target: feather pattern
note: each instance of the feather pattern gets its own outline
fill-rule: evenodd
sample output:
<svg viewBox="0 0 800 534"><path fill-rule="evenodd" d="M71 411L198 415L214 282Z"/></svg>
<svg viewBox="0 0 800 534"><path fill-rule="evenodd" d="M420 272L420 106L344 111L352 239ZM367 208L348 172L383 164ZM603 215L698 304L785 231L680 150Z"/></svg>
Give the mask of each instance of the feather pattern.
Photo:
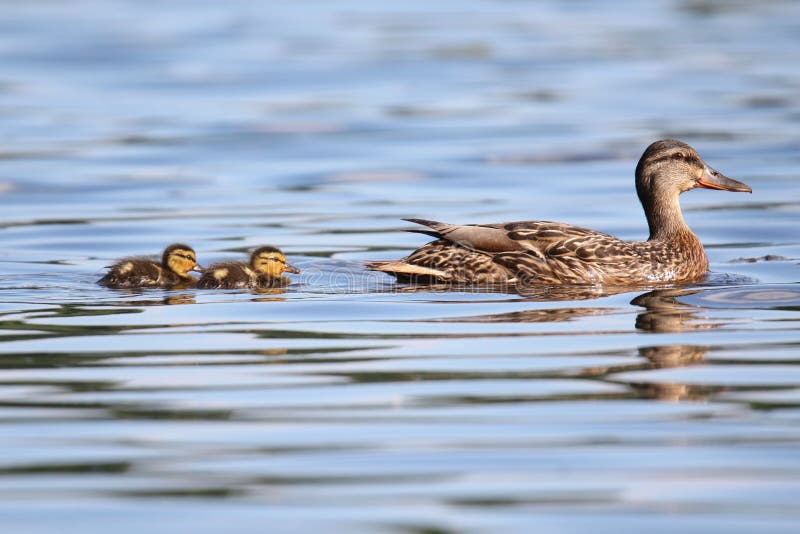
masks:
<svg viewBox="0 0 800 534"><path fill-rule="evenodd" d="M162 259L160 263L151 259L134 257L120 260L110 266L107 274L100 279L98 283L107 287L116 288L168 288L191 285L195 280L187 271L198 269L194 250L187 245L176 243L167 247L162 254Z"/></svg>
<svg viewBox="0 0 800 534"><path fill-rule="evenodd" d="M127 258L111 266L108 273L97 282L107 287L118 288L157 287L168 287L178 285L186 281L175 273L165 268L155 261L142 258Z"/></svg>
<svg viewBox="0 0 800 534"><path fill-rule="evenodd" d="M250 288L261 289L281 287L288 285L289 279L281 276L276 277L256 272L245 262L231 261L211 264L204 272L195 286L204 289L243 289Z"/></svg>
<svg viewBox="0 0 800 534"><path fill-rule="evenodd" d="M271 246L262 246L251 253L249 263L238 261L230 261L213 264L206 270L196 284L197 288L240 289L266 289L284 287L292 281L288 278L280 275L284 272L299 273L299 269L287 263L285 256L280 250Z"/></svg>

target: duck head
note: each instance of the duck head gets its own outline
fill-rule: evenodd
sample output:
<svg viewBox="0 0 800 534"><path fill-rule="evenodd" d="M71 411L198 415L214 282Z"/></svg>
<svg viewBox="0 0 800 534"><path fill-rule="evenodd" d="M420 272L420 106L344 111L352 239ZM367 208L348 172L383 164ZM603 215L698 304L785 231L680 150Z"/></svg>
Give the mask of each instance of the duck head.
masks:
<svg viewBox="0 0 800 534"><path fill-rule="evenodd" d="M745 184L730 178L717 171L707 164L691 146L678 140L667 139L654 142L647 148L641 157L636 168L636 185L637 193L646 213L651 233L651 239L666 232L674 231L681 226L685 227L678 202L678 195L695 187L740 192L752 192L751 188Z"/></svg>
<svg viewBox="0 0 800 534"><path fill-rule="evenodd" d="M645 151L640 159L636 169L636 184L639 197L670 193L677 194L697 187L741 192L752 192L751 188L745 184L729 178L708 165L691 146L680 141L667 139L654 142Z"/></svg>
<svg viewBox="0 0 800 534"><path fill-rule="evenodd" d="M183 278L190 278L187 272L192 271L202 272L203 269L197 264L195 251L190 247L184 244L176 243L167 247L162 254L162 266L177 274Z"/></svg>
<svg viewBox="0 0 800 534"><path fill-rule="evenodd" d="M252 253L250 261L251 267L255 272L277 278L284 272L297 274L301 271L287 262L284 254L277 247L265 246L257 249Z"/></svg>

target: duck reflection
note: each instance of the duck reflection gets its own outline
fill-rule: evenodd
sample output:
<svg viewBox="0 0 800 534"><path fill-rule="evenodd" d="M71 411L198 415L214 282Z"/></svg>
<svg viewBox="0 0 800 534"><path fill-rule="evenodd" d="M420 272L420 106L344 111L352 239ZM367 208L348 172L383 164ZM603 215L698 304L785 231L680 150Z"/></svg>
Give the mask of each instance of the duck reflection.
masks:
<svg viewBox="0 0 800 534"><path fill-rule="evenodd" d="M569 307L565 308L535 309L504 313L457 317L455 318L433 319L433 322L462 323L547 323L567 321L581 317L605 315L615 312L615 308Z"/></svg>
<svg viewBox="0 0 800 534"><path fill-rule="evenodd" d="M632 388L635 396L668 401L703 400L710 394L708 388L683 384L654 382L618 381L614 373L681 367L695 365L702 362L708 350L708 346L688 344L668 344L664 345L643 345L636 349L645 362L625 369L598 368L584 369L584 374L593 378L602 377ZM650 333L679 333L718 328L722 323L709 320L700 313L703 308L682 302L680 298L704 292L700 289L670 287L651 290L637 296L629 303L644 309L636 315L634 325L637 330ZM621 313L618 307L572 306L556 308L540 308L506 313L443 319L448 322L512 323L517 322L561 322L583 317ZM577 300L594 299L630 291L630 288L573 287L556 288L530 288L520 294L533 301Z"/></svg>
<svg viewBox="0 0 800 534"><path fill-rule="evenodd" d="M680 301L680 297L700 293L700 290L694 290L673 288L650 291L632 299L631 304L644 307L645 311L638 314L635 325L637 329L647 332L658 333L678 333L718 328L721 324L707 320L698 315L699 308ZM672 344L668 345L642 346L638 348L639 355L650 362L650 368L655 369L682 367L701 363L708 349L706 346L685 344ZM709 395L707 388L684 384L665 382L627 383L642 397L672 402L706 400Z"/></svg>
<svg viewBox="0 0 800 534"><path fill-rule="evenodd" d="M637 315L635 322L635 329L656 333L671 333L716 328L718 324L705 321L697 315L698 308L679 301L678 297L701 292L694 290L667 288L651 290L638 296L631 301L632 305L643 307L645 310ZM573 307L541 308L496 314L491 314L440 319L444 322L479 322L483 323L522 322L559 322L582 317L620 313L618 307L575 306ZM529 301L542 302L586 300L609 296L630 291L630 288L573 287L532 288L519 293Z"/></svg>
<svg viewBox="0 0 800 534"><path fill-rule="evenodd" d="M678 300L679 297L699 293L701 290L671 289L661 289L642 294L632 300L631 304L644 307L645 311L638 313L635 324L637 329L654 333L677 333L715 328L721 325L698 316L698 308ZM639 354L650 361L654 368L665 368L689 365L701 361L708 347L694 345L674 344L672 345L644 346L639 348Z"/></svg>
<svg viewBox="0 0 800 534"><path fill-rule="evenodd" d="M655 346L641 347L638 349L639 355L651 362L653 368L669 368L685 366L700 362L707 351L707 347L692 345L663 345L661 346Z"/></svg>
<svg viewBox="0 0 800 534"><path fill-rule="evenodd" d="M637 329L648 332L661 333L673 333L717 328L721 325L703 319L697 316L698 307L680 301L678 298L703 292L700 290L671 288L651 291L638 296L631 301L632 305L644 307L646 311L640 313L637 317L635 325Z"/></svg>

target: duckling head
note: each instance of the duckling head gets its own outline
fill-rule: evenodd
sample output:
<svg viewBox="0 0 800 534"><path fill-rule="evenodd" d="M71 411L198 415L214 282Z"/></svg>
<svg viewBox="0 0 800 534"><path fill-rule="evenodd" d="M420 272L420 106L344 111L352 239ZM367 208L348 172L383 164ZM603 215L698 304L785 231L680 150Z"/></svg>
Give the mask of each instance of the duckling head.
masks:
<svg viewBox="0 0 800 534"><path fill-rule="evenodd" d="M284 272L299 274L300 270L287 262L283 253L277 248L269 246L265 246L259 248L252 253L250 261L252 269L258 273L277 278Z"/></svg>
<svg viewBox="0 0 800 534"><path fill-rule="evenodd" d="M190 247L184 244L177 243L169 246L164 250L162 257L162 265L166 268L184 278L190 278L188 271L196 271L201 272L202 268L197 264L195 251Z"/></svg>
<svg viewBox="0 0 800 534"><path fill-rule="evenodd" d="M671 232L684 225L678 201L679 194L694 188L703 188L741 192L752 192L751 188L744 183L731 179L709 166L690 145L677 140L667 139L657 141L648 146L641 157L636 168L636 187L638 196L648 218L652 238L658 233Z"/></svg>

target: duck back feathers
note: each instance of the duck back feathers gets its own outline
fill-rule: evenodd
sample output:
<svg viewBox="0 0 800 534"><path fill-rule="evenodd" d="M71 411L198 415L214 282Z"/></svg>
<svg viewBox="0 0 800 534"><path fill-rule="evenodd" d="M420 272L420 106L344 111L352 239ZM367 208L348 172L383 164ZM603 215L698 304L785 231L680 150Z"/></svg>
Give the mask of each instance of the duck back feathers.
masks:
<svg viewBox="0 0 800 534"><path fill-rule="evenodd" d="M99 284L112 288L166 287L176 286L188 281L173 272L165 268L156 261L143 258L126 258L110 266L109 272L98 281Z"/></svg>
<svg viewBox="0 0 800 534"><path fill-rule="evenodd" d="M289 284L290 280L284 277L275 277L256 272L247 263L231 261L218 263L212 265L206 269L198 281L195 287L206 289L239 289L252 288L257 289L282 287Z"/></svg>

